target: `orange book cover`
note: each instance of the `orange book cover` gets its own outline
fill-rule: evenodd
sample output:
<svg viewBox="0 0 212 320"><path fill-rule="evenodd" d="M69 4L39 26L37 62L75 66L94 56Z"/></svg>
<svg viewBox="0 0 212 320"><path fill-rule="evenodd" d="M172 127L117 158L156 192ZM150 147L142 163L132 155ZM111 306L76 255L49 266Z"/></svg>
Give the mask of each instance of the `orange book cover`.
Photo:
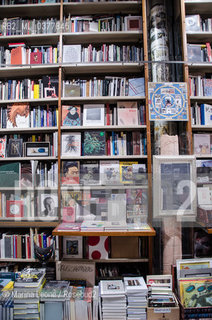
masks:
<svg viewBox="0 0 212 320"><path fill-rule="evenodd" d="M22 47L20 46L16 48L13 48L11 51L11 64L14 65L21 65L22 63Z"/></svg>

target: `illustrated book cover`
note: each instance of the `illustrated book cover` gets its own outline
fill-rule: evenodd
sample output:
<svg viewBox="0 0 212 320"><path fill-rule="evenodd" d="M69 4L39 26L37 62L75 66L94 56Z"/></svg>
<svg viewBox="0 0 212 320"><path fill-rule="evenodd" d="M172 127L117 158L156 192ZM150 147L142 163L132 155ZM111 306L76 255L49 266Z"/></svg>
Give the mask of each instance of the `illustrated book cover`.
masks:
<svg viewBox="0 0 212 320"><path fill-rule="evenodd" d="M81 133L79 132L72 132L70 133L62 133L62 141L61 156L81 156Z"/></svg>
<svg viewBox="0 0 212 320"><path fill-rule="evenodd" d="M86 156L98 156L105 155L106 150L105 131L89 130L91 131L86 131L84 132L83 151L83 155Z"/></svg>
<svg viewBox="0 0 212 320"><path fill-rule="evenodd" d="M81 109L80 105L63 105L62 108L62 126L80 126L81 124Z"/></svg>

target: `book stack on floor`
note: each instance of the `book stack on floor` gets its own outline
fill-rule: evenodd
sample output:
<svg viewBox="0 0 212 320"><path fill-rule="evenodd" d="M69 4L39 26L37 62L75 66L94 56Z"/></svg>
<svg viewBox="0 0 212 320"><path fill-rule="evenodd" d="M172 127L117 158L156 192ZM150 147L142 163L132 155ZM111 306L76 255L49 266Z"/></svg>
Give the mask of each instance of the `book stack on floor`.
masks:
<svg viewBox="0 0 212 320"><path fill-rule="evenodd" d="M40 320L50 320L55 319L59 320L68 319L68 313L69 295L70 289L69 285L69 281L50 281L46 282L41 292L40 297L41 304L40 305Z"/></svg>
<svg viewBox="0 0 212 320"><path fill-rule="evenodd" d="M124 277L124 283L127 296L127 303L128 301L127 310L127 319L130 320L138 319L140 320L142 319L146 320L147 316L146 312L147 302L147 296L148 290L145 282L143 278L144 277Z"/></svg>
<svg viewBox="0 0 212 320"><path fill-rule="evenodd" d="M14 282L9 279L4 278L0 278L0 319L8 320L12 319L13 315L13 298L12 294L13 284Z"/></svg>
<svg viewBox="0 0 212 320"><path fill-rule="evenodd" d="M102 301L100 313L100 316L102 316L102 320L116 320L114 319L126 320L126 296L124 286L122 280L101 280L100 283L100 294Z"/></svg>
<svg viewBox="0 0 212 320"><path fill-rule="evenodd" d="M40 308L39 304L40 294L42 288L45 282L45 268L40 269L32 268L26 268L21 271L19 276L16 280L14 286L14 319L40 319Z"/></svg>

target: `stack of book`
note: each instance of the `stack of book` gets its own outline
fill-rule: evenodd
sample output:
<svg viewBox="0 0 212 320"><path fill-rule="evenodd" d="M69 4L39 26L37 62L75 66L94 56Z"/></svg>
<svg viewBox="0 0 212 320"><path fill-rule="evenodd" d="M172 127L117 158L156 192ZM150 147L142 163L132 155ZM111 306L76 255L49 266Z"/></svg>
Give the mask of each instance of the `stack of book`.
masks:
<svg viewBox="0 0 212 320"><path fill-rule="evenodd" d="M145 282L143 278L144 277L124 277L124 283L127 296L127 303L128 301L127 310L127 319L129 320L134 319L138 319L142 320L147 318L146 310L147 304L147 296L148 290Z"/></svg>
<svg viewBox="0 0 212 320"><path fill-rule="evenodd" d="M3 319L8 320L13 319L13 294L12 296L13 282L10 278L5 278L5 276L1 278L0 279L0 319ZM3 274L5 275L4 271Z"/></svg>
<svg viewBox="0 0 212 320"><path fill-rule="evenodd" d="M14 287L14 315L13 319L40 319L40 305L39 307L40 292L45 282L45 268L40 269L32 268L24 268L15 282Z"/></svg>
<svg viewBox="0 0 212 320"><path fill-rule="evenodd" d="M122 280L101 280L100 283L100 295L102 300L101 309L100 313L102 314L102 319L104 320L115 319L126 320L126 296L124 286Z"/></svg>

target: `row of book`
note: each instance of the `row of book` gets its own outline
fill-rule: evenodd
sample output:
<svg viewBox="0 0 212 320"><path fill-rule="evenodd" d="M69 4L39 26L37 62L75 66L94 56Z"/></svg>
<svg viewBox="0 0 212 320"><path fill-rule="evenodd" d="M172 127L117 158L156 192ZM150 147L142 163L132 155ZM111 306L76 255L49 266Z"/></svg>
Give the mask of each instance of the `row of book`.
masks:
<svg viewBox="0 0 212 320"><path fill-rule="evenodd" d="M207 155L205 156L212 154L212 134L202 133L195 133L197 134L193 134L193 140L194 150L194 154L199 155Z"/></svg>
<svg viewBox="0 0 212 320"><path fill-rule="evenodd" d="M212 96L212 80L211 78L207 78L200 76L190 76L189 79L190 91L190 95L193 96Z"/></svg>
<svg viewBox="0 0 212 320"><path fill-rule="evenodd" d="M4 48L6 47L1 46L0 49L0 66L21 65L26 64L30 65L31 64L45 64L58 63L59 60L58 49L57 47L48 46L34 47L26 48L25 44L23 43L19 43L15 44L9 44L9 49Z"/></svg>
<svg viewBox="0 0 212 320"><path fill-rule="evenodd" d="M2 237L0 240L0 259L7 259L5 258L14 259L34 259L36 258L35 253L35 245L39 246L41 248L46 248L53 244L54 244L54 242L52 236L46 234L46 233L35 234L34 235L32 230L31 229L29 234L22 234L16 233L18 234L4 233L3 232Z"/></svg>
<svg viewBox="0 0 212 320"><path fill-rule="evenodd" d="M62 126L66 126L70 127L83 125L84 126L103 126L112 125L127 126L146 125L146 110L145 105L141 105L136 102L132 101L123 101L116 104L95 104L73 105L62 105Z"/></svg>
<svg viewBox="0 0 212 320"><path fill-rule="evenodd" d="M42 79L33 80L29 79L16 80L0 81L0 100L15 100L28 99L51 98L58 98L58 77L52 76L43 76Z"/></svg>
<svg viewBox="0 0 212 320"><path fill-rule="evenodd" d="M26 157L36 157L36 156L40 157L57 156L58 154L58 133L54 132L53 134L49 134L29 135L25 134L25 135L6 135L0 138L1 151L0 154L1 158Z"/></svg>
<svg viewBox="0 0 212 320"><path fill-rule="evenodd" d="M194 15L186 15L185 24L186 22L186 32L199 32L206 31L211 32L212 30L212 18L205 17L198 15L200 14L196 14Z"/></svg>
<svg viewBox="0 0 212 320"><path fill-rule="evenodd" d="M96 17L90 16L79 16L75 17L70 15L63 18L63 22L64 32L102 32L109 31L107 32L116 31L142 31L142 20L141 16L123 15L111 15L107 17L105 16L100 16Z"/></svg>
<svg viewBox="0 0 212 320"><path fill-rule="evenodd" d="M79 96L85 97L108 96L145 96L145 85L144 78L135 78L117 77L105 76L104 79L99 78L95 77L88 80L82 79L63 80L63 97L68 97Z"/></svg>
<svg viewBox="0 0 212 320"><path fill-rule="evenodd" d="M139 155L146 155L146 134L139 131L115 132L116 131L109 132L93 130L81 132L62 133L61 141L62 145L61 156L66 157L95 156L102 156L109 155L107 156Z"/></svg>
<svg viewBox="0 0 212 320"><path fill-rule="evenodd" d="M60 1L56 0L46 0L48 1L44 0L1 0L0 4L3 5L16 5L27 4L31 4L48 3L57 3Z"/></svg>
<svg viewBox="0 0 212 320"><path fill-rule="evenodd" d="M27 104L12 104L14 105L9 105L1 107L0 114L0 128L4 129L15 128L21 128L54 127L58 127L58 106L52 106L46 105L29 107L31 106Z"/></svg>
<svg viewBox="0 0 212 320"><path fill-rule="evenodd" d="M192 124L195 125L212 125L212 105L208 104L201 104L195 103L195 104L191 106Z"/></svg>
<svg viewBox="0 0 212 320"><path fill-rule="evenodd" d="M95 46L90 43L87 47L83 47L80 45L63 45L63 62L65 63L74 62L72 63L81 62L139 62L143 60L143 48L139 46L131 45L125 45L107 44L103 44L100 46Z"/></svg>
<svg viewBox="0 0 212 320"><path fill-rule="evenodd" d="M191 62L197 63L200 62L211 62L212 60L212 55L211 46L209 42L205 43L207 44L187 44L187 49L188 61Z"/></svg>

